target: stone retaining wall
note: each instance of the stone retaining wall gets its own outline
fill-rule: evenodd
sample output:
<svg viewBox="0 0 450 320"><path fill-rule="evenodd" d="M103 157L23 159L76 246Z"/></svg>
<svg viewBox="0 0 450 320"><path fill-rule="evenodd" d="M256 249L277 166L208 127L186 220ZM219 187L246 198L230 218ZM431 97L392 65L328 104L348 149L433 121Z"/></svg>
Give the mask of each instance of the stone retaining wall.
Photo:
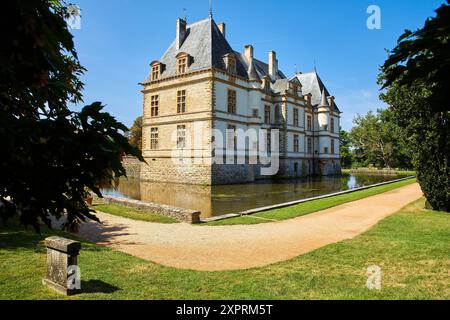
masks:
<svg viewBox="0 0 450 320"><path fill-rule="evenodd" d="M200 212L198 211L170 206L166 205L129 199L125 199L106 196L100 200L111 204L116 204L124 206L136 208L144 211L154 213L173 218L184 223L195 224L200 222Z"/></svg>
<svg viewBox="0 0 450 320"><path fill-rule="evenodd" d="M136 158L128 156L127 156L123 158L122 163L126 171L128 179L129 178L139 179L140 177L141 171L141 167L142 163Z"/></svg>

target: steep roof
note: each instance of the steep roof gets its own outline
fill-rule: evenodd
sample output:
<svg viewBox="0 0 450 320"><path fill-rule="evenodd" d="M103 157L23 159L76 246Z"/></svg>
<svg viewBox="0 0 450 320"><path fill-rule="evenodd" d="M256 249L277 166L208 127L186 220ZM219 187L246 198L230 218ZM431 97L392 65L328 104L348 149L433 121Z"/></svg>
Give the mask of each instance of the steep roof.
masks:
<svg viewBox="0 0 450 320"><path fill-rule="evenodd" d="M325 97L332 96L331 95L319 76L316 71L312 71L312 72L297 74L297 77L302 85L302 90L303 94L312 94L311 101L311 105L320 105L322 98L322 93L325 93ZM339 111L338 106L334 102L334 107Z"/></svg>
<svg viewBox="0 0 450 320"><path fill-rule="evenodd" d="M172 77L176 75L176 57L179 53L183 52L188 54L192 57L192 61L189 67L190 72L214 67L225 70L223 58L226 54L234 53L237 58L236 65L237 75L249 79L261 79L268 74L268 65L256 59L253 60L253 66L251 67L243 54L233 50L221 32L212 18L208 18L186 26L186 35L184 41L178 50L175 39L159 61L165 66L160 78ZM286 78L280 70L275 77L272 77L272 81L279 79ZM250 69L250 75L247 73ZM150 80L148 78L144 83Z"/></svg>

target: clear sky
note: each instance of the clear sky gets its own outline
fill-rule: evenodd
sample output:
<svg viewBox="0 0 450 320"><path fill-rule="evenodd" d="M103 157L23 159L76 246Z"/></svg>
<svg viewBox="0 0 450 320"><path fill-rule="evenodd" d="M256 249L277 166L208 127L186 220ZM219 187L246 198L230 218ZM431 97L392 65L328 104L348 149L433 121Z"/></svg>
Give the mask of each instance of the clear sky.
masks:
<svg viewBox="0 0 450 320"><path fill-rule="evenodd" d="M227 38L234 50L241 51L246 44L254 44L256 58L267 62L268 50L276 50L280 68L287 76L293 75L296 70L306 72L313 70L315 62L319 74L343 112L342 127L347 130L351 128L354 116L384 106L378 99L379 89L376 83L379 66L383 64L386 57L385 49L392 49L401 33L406 29L415 29L422 27L426 18L434 15L434 10L442 4L443 0L287 0L213 0L214 19L217 23L225 22L227 26ZM141 114L142 106L141 88L138 84L148 76L150 61L159 59L175 38L176 18L187 16L188 23L206 18L209 13L209 0L71 0L82 9L81 30L72 30L81 63L89 70L83 78L85 85L84 99L86 104L100 100L107 106L106 110L128 126ZM369 30L366 26L368 5L379 5L381 12L381 30Z"/></svg>

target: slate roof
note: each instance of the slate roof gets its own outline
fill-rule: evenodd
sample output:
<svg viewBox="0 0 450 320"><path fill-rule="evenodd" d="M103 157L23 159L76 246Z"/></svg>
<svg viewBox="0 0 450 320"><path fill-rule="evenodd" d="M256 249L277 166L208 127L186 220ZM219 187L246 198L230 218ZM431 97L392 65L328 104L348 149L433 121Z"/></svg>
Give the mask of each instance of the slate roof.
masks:
<svg viewBox="0 0 450 320"><path fill-rule="evenodd" d="M244 55L233 50L223 35L218 28L214 20L210 18L209 18L187 25L186 37L180 49L177 49L175 39L172 43L161 59L159 61L165 66L161 75L161 79L176 75L176 55L182 52L189 54L192 58L191 64L189 67L190 72L214 67L225 70L223 56L230 53L234 53L237 59L236 60L237 75L249 79L261 80L268 72L268 65L265 63L256 59L253 60L253 68L251 68ZM286 78L280 70L277 75L272 78L272 82L278 79ZM250 69L250 77L247 71ZM149 81L148 77L144 83Z"/></svg>
<svg viewBox="0 0 450 320"><path fill-rule="evenodd" d="M220 31L215 22L210 16L209 18L187 25L186 37L179 50L176 46L176 40L173 41L169 48L159 61L165 66L161 74L161 79L169 77L176 76L176 56L182 52L189 54L192 60L188 70L193 71L207 69L213 67L224 70L226 69L222 58L227 54L234 54L236 58L236 67L237 75L244 78L252 80L261 80L267 75L271 80L271 88L276 93L282 93L288 89L289 82L296 77L301 82L303 94L312 94L312 104L318 106L321 102L322 92L325 92L326 97L331 96L329 92L318 75L316 71L305 73L300 73L289 79L288 79L280 69L275 76L269 76L269 65L255 58L251 66L244 54L233 50L226 39ZM150 79L146 79L143 83L147 83ZM334 107L339 111L338 107L334 103Z"/></svg>
<svg viewBox="0 0 450 320"><path fill-rule="evenodd" d="M304 95L311 93L312 94L311 101L311 105L320 105L322 98L322 93L324 92L326 97L332 96L331 95L319 76L316 71L312 71L312 72L297 74L297 77L302 85L302 91ZM334 102L334 107L339 111L338 106Z"/></svg>

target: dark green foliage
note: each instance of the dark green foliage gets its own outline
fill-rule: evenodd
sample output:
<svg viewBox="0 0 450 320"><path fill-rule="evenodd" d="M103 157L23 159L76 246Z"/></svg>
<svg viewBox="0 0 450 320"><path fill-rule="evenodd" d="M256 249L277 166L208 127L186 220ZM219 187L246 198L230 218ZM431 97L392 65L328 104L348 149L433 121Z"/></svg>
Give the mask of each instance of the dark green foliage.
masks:
<svg viewBox="0 0 450 320"><path fill-rule="evenodd" d="M364 116L358 115L354 120L355 125L349 133L349 137L353 147L353 161L355 166L371 166L383 168L393 168L410 169L412 165L409 155L406 148L402 134L402 130L394 120L391 110L387 110L379 109L376 113L370 112Z"/></svg>
<svg viewBox="0 0 450 320"><path fill-rule="evenodd" d="M340 129L340 148L341 164L342 168L351 168L352 164L352 156L350 148L351 146L351 140L350 140L348 132L342 129Z"/></svg>
<svg viewBox="0 0 450 320"><path fill-rule="evenodd" d="M447 3L436 10L437 16L427 20L423 28L414 32L407 30L399 39L397 47L391 51L389 57L382 68L381 82L388 91L380 97L391 106L395 120L404 130L419 182L428 201L434 210L441 210L450 211L450 170L449 166L450 148L450 102L449 98L450 82L450 7Z"/></svg>
<svg viewBox="0 0 450 320"><path fill-rule="evenodd" d="M68 105L82 102L82 83L78 77L86 70L79 63L72 39L64 19L67 15L66 8L57 1L33 0L11 0L3 3L0 15L0 31L2 42L0 54L0 148L1 152L0 173L0 214L3 220L15 214L19 215L21 223L34 226L38 231L41 221L50 226L50 219L67 213L66 229L77 229L79 222L88 218L97 220L84 201L89 189L101 197L99 186L126 174L121 162L122 154L130 154L142 160L140 152L129 144L123 133L128 129L107 113L101 112L103 106L98 102L84 107L81 112L70 112Z"/></svg>

